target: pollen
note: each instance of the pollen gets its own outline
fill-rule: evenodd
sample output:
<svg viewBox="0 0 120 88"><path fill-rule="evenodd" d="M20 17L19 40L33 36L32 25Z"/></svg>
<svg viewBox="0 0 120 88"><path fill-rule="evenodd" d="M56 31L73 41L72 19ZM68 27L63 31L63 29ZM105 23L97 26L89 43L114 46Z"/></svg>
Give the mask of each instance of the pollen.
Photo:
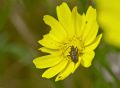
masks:
<svg viewBox="0 0 120 88"><path fill-rule="evenodd" d="M74 37L70 39L65 41L62 46L61 51L62 49L62 55L65 57L67 57L67 59L71 59L74 63L74 61L72 57L77 57L81 55L82 55L82 53L84 49L84 44L81 39L74 36ZM74 55L72 55L72 53L77 53ZM76 63L76 62L75 61L75 63Z"/></svg>

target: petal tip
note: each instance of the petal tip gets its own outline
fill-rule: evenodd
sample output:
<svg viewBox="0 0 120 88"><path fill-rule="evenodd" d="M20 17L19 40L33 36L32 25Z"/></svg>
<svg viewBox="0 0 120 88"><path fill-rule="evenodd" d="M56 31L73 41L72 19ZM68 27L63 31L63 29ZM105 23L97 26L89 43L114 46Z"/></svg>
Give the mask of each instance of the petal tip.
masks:
<svg viewBox="0 0 120 88"><path fill-rule="evenodd" d="M38 40L38 43L41 44L42 42L42 40Z"/></svg>
<svg viewBox="0 0 120 88"><path fill-rule="evenodd" d="M50 79L51 78L49 74L46 73L46 70L42 75L43 79L44 78Z"/></svg>
<svg viewBox="0 0 120 88"><path fill-rule="evenodd" d="M62 76L57 76L55 80L55 82L57 82L61 80L62 80L61 77Z"/></svg>
<svg viewBox="0 0 120 88"><path fill-rule="evenodd" d="M62 2L61 6L62 5L67 5L67 3L66 2Z"/></svg>
<svg viewBox="0 0 120 88"><path fill-rule="evenodd" d="M102 39L103 34L102 33L98 35L101 37Z"/></svg>
<svg viewBox="0 0 120 88"><path fill-rule="evenodd" d="M89 12L91 10L92 11L96 11L96 9L92 6L90 5L88 8Z"/></svg>
<svg viewBox="0 0 120 88"><path fill-rule="evenodd" d="M32 61L36 68L40 68L37 63L36 59L35 59Z"/></svg>

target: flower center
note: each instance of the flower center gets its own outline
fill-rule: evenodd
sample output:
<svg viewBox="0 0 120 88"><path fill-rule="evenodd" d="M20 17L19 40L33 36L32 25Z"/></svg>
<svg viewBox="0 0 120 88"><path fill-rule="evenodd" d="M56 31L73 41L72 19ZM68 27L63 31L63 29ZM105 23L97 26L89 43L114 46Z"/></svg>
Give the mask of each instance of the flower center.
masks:
<svg viewBox="0 0 120 88"><path fill-rule="evenodd" d="M74 37L66 41L64 41L62 48L62 53L64 57L68 57L67 58L75 63L77 63L79 56L81 55L84 48L84 44L83 44L82 40L78 39L80 38Z"/></svg>

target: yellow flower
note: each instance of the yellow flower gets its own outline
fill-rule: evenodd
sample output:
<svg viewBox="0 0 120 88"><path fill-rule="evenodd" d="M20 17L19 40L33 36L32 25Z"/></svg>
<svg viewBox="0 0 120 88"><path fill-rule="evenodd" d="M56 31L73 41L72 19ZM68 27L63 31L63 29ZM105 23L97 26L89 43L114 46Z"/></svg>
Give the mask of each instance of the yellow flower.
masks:
<svg viewBox="0 0 120 88"><path fill-rule="evenodd" d="M33 60L33 63L37 66L35 67L40 69L49 68L43 73L42 77L49 78L51 78L57 75L55 81L57 81L65 79L65 78L76 70L80 64L85 67L87 67L91 66L91 63L95 55L94 50L98 45L102 36L102 34L101 34L97 36L98 29L99 27L96 20L96 10L90 6L87 11L86 16L85 14L81 15L77 12L77 7L74 7L72 11L71 11L68 6L64 1L61 5L56 7L57 12L58 20L57 20L51 16L47 15L45 15L43 19L45 23L51 27L51 29L49 33L45 35L44 36L42 40L39 40L39 42L43 47L39 49L43 52L49 53L49 55L39 57Z"/></svg>
<svg viewBox="0 0 120 88"><path fill-rule="evenodd" d="M104 34L104 38L106 42L112 45L116 46L120 48L120 0L95 0L96 5L98 9L97 12L98 10L98 19L101 27L102 27Z"/></svg>

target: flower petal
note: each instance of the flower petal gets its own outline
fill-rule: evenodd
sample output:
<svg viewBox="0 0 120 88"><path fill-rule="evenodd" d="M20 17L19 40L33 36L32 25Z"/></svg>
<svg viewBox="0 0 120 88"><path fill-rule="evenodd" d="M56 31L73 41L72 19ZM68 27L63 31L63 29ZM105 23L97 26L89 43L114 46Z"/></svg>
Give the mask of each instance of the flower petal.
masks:
<svg viewBox="0 0 120 88"><path fill-rule="evenodd" d="M91 28L91 30L86 37L85 42L84 41L85 46L88 45L94 41L97 35L99 26L96 22L92 22L94 23L90 24Z"/></svg>
<svg viewBox="0 0 120 88"><path fill-rule="evenodd" d="M82 40L83 40L85 45L89 45L92 41L93 42L98 32L98 29L99 27L96 20L96 9L95 9L90 6L87 11L86 16L83 15L83 20L81 30L82 30L81 35Z"/></svg>
<svg viewBox="0 0 120 88"><path fill-rule="evenodd" d="M60 43L53 39L52 36L51 37L48 33L47 35L44 35L43 39L38 41L41 45L47 48L54 49L59 49L60 47Z"/></svg>
<svg viewBox="0 0 120 88"><path fill-rule="evenodd" d="M75 66L74 62L69 62L66 68L60 73L58 75L55 80L56 81L62 80L66 78L67 76L71 74L74 68L74 64Z"/></svg>
<svg viewBox="0 0 120 88"><path fill-rule="evenodd" d="M80 36L82 23L82 16L78 13L77 8L78 7L74 7L72 11L73 21L74 21L73 24L74 22L74 27L76 36Z"/></svg>
<svg viewBox="0 0 120 88"><path fill-rule="evenodd" d="M86 68L91 66L92 61L95 55L94 51L89 51L91 52L85 52L87 53L83 54L81 61L81 63L85 68L86 66Z"/></svg>
<svg viewBox="0 0 120 88"><path fill-rule="evenodd" d="M54 56L56 55L45 55L47 56L42 56L37 58L33 60L34 65L35 63L36 68L40 68L41 69L50 67L54 66L60 62L63 58L59 55Z"/></svg>
<svg viewBox="0 0 120 88"><path fill-rule="evenodd" d="M53 77L63 70L67 64L68 62L68 60L64 60L55 66L50 68L43 73L42 77L48 78L52 78Z"/></svg>
<svg viewBox="0 0 120 88"><path fill-rule="evenodd" d="M89 44L91 45L85 46L85 48L84 52L92 51L92 50L96 49L96 48L100 42L101 38L102 38L102 34L98 35L97 38L92 42L94 43Z"/></svg>
<svg viewBox="0 0 120 88"><path fill-rule="evenodd" d="M79 57L79 59L77 63L76 63L74 68L72 72L73 73L74 73L76 69L77 69L81 62L81 57Z"/></svg>
<svg viewBox="0 0 120 88"><path fill-rule="evenodd" d="M72 14L70 9L66 3L64 1L59 7L58 5L56 9L57 11L57 15L60 22L63 27L68 35L69 38L73 37L74 33L75 35L75 30L73 25L75 25L73 23Z"/></svg>
<svg viewBox="0 0 120 88"><path fill-rule="evenodd" d="M54 37L56 40L57 41L61 42L61 41L65 40L63 39L67 37L65 36L67 36L65 31L63 27L61 25L56 19L51 16L47 15L45 15L43 19L45 23L49 25L50 26L52 30L50 31L50 35Z"/></svg>
<svg viewBox="0 0 120 88"><path fill-rule="evenodd" d="M40 51L47 53L54 54L55 55L60 53L61 52L55 49L51 49L44 47L39 48Z"/></svg>

